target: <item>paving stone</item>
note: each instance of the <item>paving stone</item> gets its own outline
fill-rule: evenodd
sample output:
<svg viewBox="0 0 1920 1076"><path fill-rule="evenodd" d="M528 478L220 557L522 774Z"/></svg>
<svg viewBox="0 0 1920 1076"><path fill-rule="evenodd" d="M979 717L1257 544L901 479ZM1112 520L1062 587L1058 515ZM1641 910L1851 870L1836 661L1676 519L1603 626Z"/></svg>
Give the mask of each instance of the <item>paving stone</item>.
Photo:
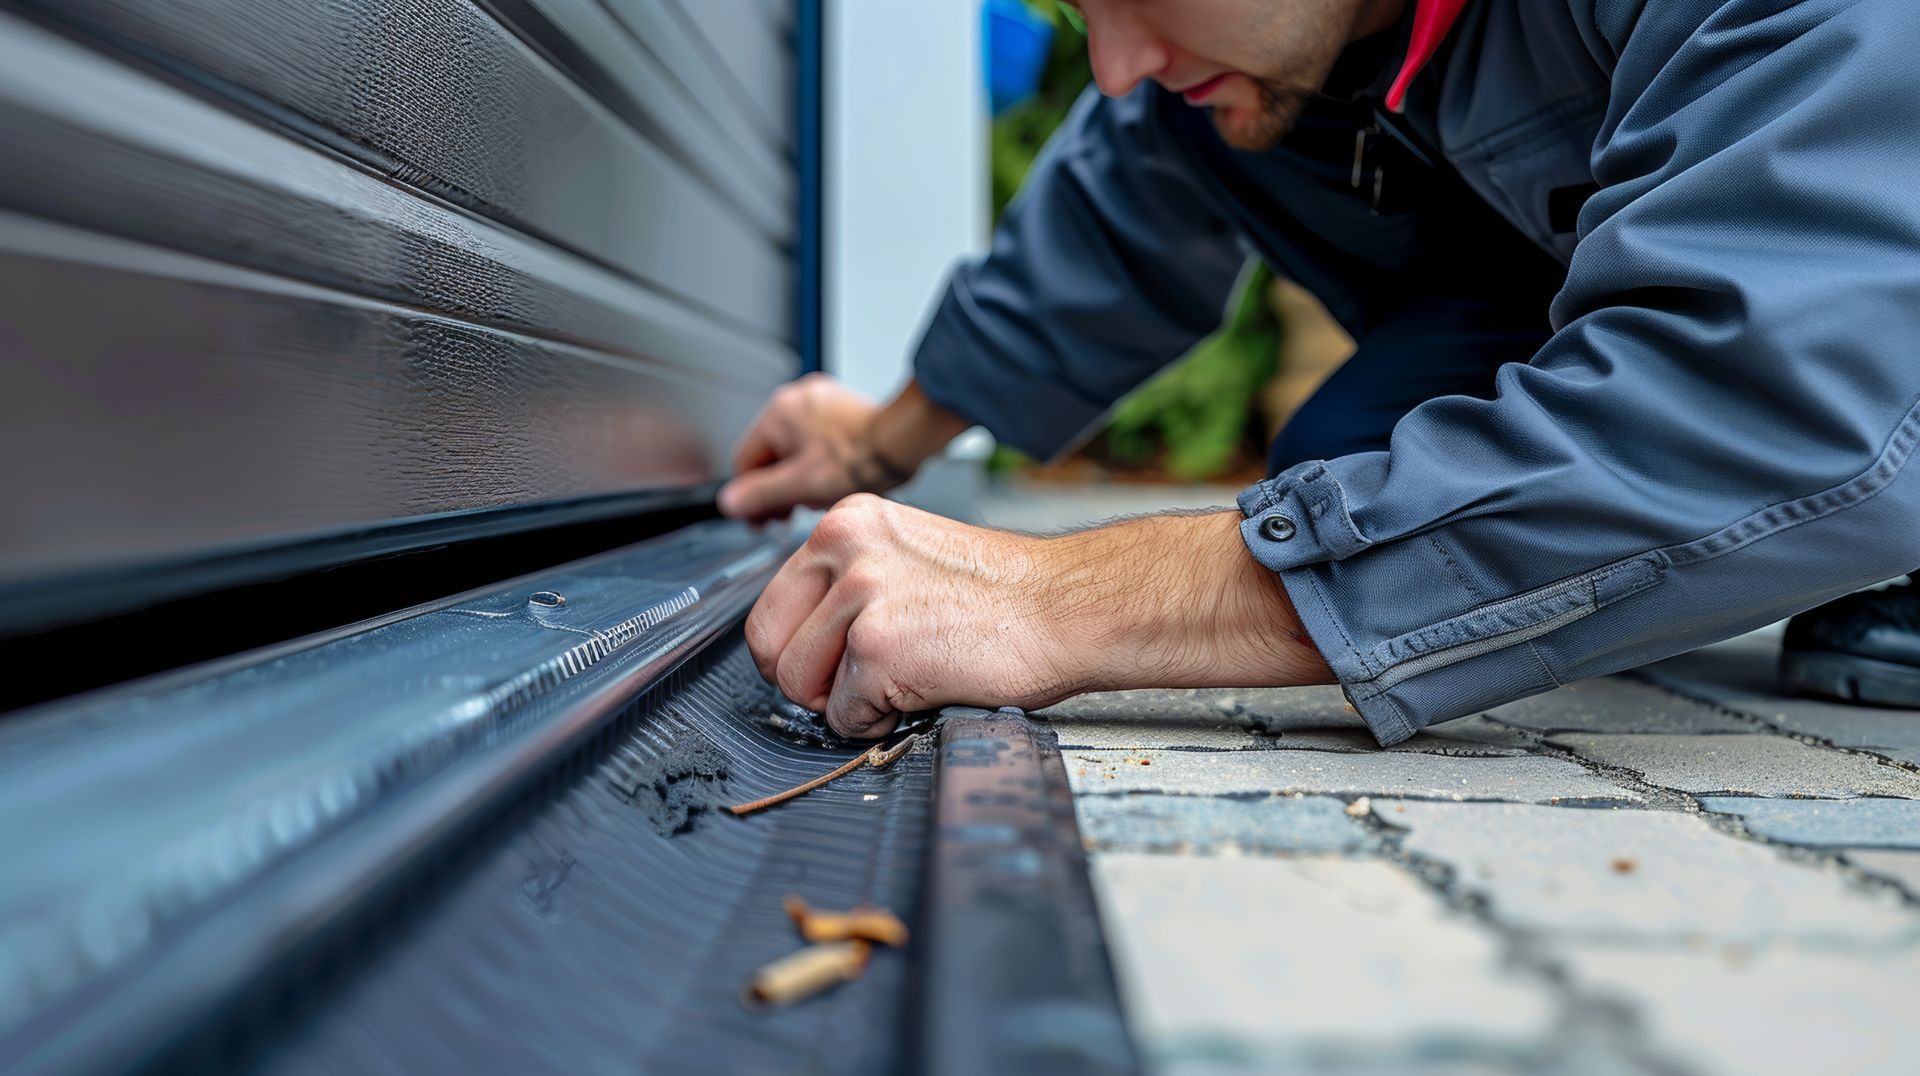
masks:
<svg viewBox="0 0 1920 1076"><path fill-rule="evenodd" d="M1564 801L1643 802L1643 796L1596 777L1570 760L1537 756L1468 758L1405 752L1342 753L1319 751L1231 751L1225 752L1080 750L1064 755L1070 782L1077 796L1154 791L1198 795L1262 795L1291 792L1347 796L1359 795L1546 803Z"/></svg>
<svg viewBox="0 0 1920 1076"><path fill-rule="evenodd" d="M1124 718L1084 720L1056 716L1051 710L1035 715L1050 720L1063 751L1090 749L1182 748L1212 750L1269 750L1280 746L1273 737L1257 735L1245 728L1213 718L1186 720L1159 718L1144 719Z"/></svg>
<svg viewBox="0 0 1920 1076"><path fill-rule="evenodd" d="M1779 735L1626 735L1569 733L1552 735L1549 741L1594 761L1639 772L1653 785L1695 793L1741 793L1769 796L1840 798L1870 796L1920 797L1920 777L1865 756L1810 745Z"/></svg>
<svg viewBox="0 0 1920 1076"><path fill-rule="evenodd" d="M1902 886L1910 896L1920 899L1920 852L1901 850L1863 849L1842 849L1845 858L1859 868L1891 880Z"/></svg>
<svg viewBox="0 0 1920 1076"><path fill-rule="evenodd" d="M1189 747L1224 750L1290 748L1374 752L1382 749L1336 687L1317 686L1277 689L1156 689L1083 695L1037 712L1035 716L1052 721L1063 747L1140 748ZM1531 741L1510 729L1474 715L1433 727L1388 750L1478 757L1521 754L1534 749Z"/></svg>
<svg viewBox="0 0 1920 1076"><path fill-rule="evenodd" d="M1837 801L1786 800L1738 797L1702 797L1700 803L1707 811L1740 816L1747 829L1759 836L1786 843L1816 847L1897 848L1920 849L1920 802L1900 799L1861 799Z"/></svg>
<svg viewBox="0 0 1920 1076"><path fill-rule="evenodd" d="M1373 1056L1401 1058L1374 1071L1420 1071L1416 1059L1499 1058L1547 1037L1554 1017L1549 997L1539 984L1504 970L1495 936L1446 907L1431 891L1397 867L1375 860L1174 857L1110 853L1093 856L1092 872L1123 995L1149 1066L1154 1071L1272 1071L1362 1048Z"/></svg>
<svg viewBox="0 0 1920 1076"><path fill-rule="evenodd" d="M1910 949L1864 957L1775 948L1759 952L1648 953L1592 950L1576 951L1564 960L1576 985L1631 1006L1652 1035L1654 1050L1691 1071L1726 1074L1805 1073L1903 1074L1914 1072L1920 1052L1920 1022L1912 1018L1913 1001L1920 996L1920 961Z"/></svg>
<svg viewBox="0 0 1920 1076"><path fill-rule="evenodd" d="M1759 633L1645 667L1635 674L1798 734L1816 737L1842 746L1870 750L1910 764L1920 764L1920 711L1854 705L1786 695L1777 675L1778 635Z"/></svg>
<svg viewBox="0 0 1920 1076"><path fill-rule="evenodd" d="M1271 797L1257 800L1151 794L1121 796L1081 796L1075 800L1080 829L1089 846L1102 851L1209 852L1232 850L1262 853L1364 854L1377 848L1380 840L1348 813L1345 802L1327 797Z"/></svg>
<svg viewBox="0 0 1920 1076"><path fill-rule="evenodd" d="M1647 683L1619 677L1607 677L1583 681L1495 708L1486 715L1500 723L1542 732L1594 732L1672 734L1695 733L1751 733L1760 731L1756 725Z"/></svg>
<svg viewBox="0 0 1920 1076"><path fill-rule="evenodd" d="M1372 734L1364 729L1310 728L1270 729L1263 735L1281 749L1336 751L1390 752L1445 755L1457 757L1505 757L1540 752L1537 742L1524 733L1475 715L1445 722L1421 731L1414 736L1384 749L1380 747Z"/></svg>
<svg viewBox="0 0 1920 1076"><path fill-rule="evenodd" d="M1515 927L1640 948L1707 943L1753 945L1775 939L1874 947L1920 940L1920 914L1891 896L1849 885L1839 872L1822 864L1791 861L1771 847L1718 832L1699 816L1665 811L1572 809L1506 804L1461 804L1375 801L1372 809L1383 822L1409 829L1403 847L1451 866L1459 887L1484 896L1495 919Z"/></svg>

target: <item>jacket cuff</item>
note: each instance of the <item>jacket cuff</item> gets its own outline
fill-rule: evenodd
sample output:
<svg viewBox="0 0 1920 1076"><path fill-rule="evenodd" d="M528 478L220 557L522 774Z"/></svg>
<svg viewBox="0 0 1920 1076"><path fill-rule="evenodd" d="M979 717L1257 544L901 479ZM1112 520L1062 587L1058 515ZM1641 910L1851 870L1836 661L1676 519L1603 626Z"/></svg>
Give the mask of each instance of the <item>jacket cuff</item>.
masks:
<svg viewBox="0 0 1920 1076"><path fill-rule="evenodd" d="M1073 445L1105 412L1106 404L1094 401L1018 362L982 330L972 312L961 280L957 274L921 338L914 361L916 379L927 398L969 422L986 427L999 441L1041 460L1051 459Z"/></svg>
<svg viewBox="0 0 1920 1076"><path fill-rule="evenodd" d="M1257 561L1278 573L1304 628L1381 745L1391 745L1434 723L1474 713L1560 685L1531 642L1658 583L1666 564L1658 553L1628 559L1518 595L1485 600L1453 583L1443 533L1433 532L1389 542L1370 541L1353 522L1340 481L1320 463L1310 461L1241 493L1242 538Z"/></svg>

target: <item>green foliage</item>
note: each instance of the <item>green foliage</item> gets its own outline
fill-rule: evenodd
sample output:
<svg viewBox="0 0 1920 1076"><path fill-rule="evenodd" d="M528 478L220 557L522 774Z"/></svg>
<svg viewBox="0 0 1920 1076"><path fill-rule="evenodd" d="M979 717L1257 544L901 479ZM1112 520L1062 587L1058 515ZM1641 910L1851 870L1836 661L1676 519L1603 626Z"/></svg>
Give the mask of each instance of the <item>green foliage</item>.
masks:
<svg viewBox="0 0 1920 1076"><path fill-rule="evenodd" d="M1082 89L1092 80L1084 34L1072 25L1055 2L1028 0L1028 6L1039 16L1052 22L1054 31L1049 56L1037 94L993 120L991 134L991 188L993 212L995 221L1017 192L1031 166L1047 139L1064 119Z"/></svg>
<svg viewBox="0 0 1920 1076"><path fill-rule="evenodd" d="M1266 298L1272 275L1262 264L1248 274L1231 305L1232 314L1220 330L1197 345L1184 357L1117 405L1102 444L1113 461L1131 466L1150 465L1163 452L1165 469L1177 479L1198 480L1218 475L1239 463L1259 389L1275 371L1280 326ZM1028 0L1029 7L1054 25L1054 39L1038 94L993 120L991 138L991 188L995 221L1014 197L1038 154L1091 78L1084 33L1067 19L1053 0ZM1017 451L1000 446L987 463L993 474L1014 469L1031 462Z"/></svg>
<svg viewBox="0 0 1920 1076"><path fill-rule="evenodd" d="M1182 360L1122 400L1113 412L1107 434L1107 448L1118 462L1137 464L1147 462L1157 448L1164 448L1166 471L1180 480L1198 480L1223 473L1239 462L1260 389L1276 370L1280 328L1267 297L1273 274L1258 262L1242 281L1226 325L1193 348Z"/></svg>

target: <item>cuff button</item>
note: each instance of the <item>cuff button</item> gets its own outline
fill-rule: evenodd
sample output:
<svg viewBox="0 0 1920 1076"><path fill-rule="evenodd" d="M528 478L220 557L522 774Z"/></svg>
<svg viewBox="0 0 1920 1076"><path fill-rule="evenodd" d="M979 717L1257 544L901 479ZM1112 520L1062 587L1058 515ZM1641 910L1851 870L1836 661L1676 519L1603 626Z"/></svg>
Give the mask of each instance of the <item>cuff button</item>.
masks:
<svg viewBox="0 0 1920 1076"><path fill-rule="evenodd" d="M1295 536L1296 528L1292 520L1282 515L1270 515L1261 522L1260 531L1265 538L1277 542L1284 542Z"/></svg>

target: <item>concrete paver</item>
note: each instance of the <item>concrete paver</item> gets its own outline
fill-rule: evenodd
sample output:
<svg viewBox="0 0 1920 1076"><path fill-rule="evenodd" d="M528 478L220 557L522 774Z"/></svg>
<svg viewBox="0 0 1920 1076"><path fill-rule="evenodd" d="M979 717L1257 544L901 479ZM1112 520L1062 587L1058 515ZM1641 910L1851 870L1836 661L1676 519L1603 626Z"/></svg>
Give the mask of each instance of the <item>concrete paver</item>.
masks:
<svg viewBox="0 0 1920 1076"><path fill-rule="evenodd" d="M1899 884L1911 896L1920 899L1920 852L1903 850L1861 849L1850 848L1841 850L1848 861L1859 868Z"/></svg>
<svg viewBox="0 0 1920 1076"><path fill-rule="evenodd" d="M1718 832L1697 816L1668 811L1571 809L1520 805L1374 801L1373 810L1384 822L1411 830L1402 842L1408 851L1451 866L1459 886L1485 897L1494 920L1515 927L1639 947L1709 944L1755 945L1784 940L1865 947L1920 941L1920 916L1891 897L1850 886L1838 872L1818 864L1789 861L1772 848Z"/></svg>
<svg viewBox="0 0 1920 1076"><path fill-rule="evenodd" d="M1553 1007L1533 983L1502 968L1498 941L1400 869L1383 862L1102 854L1091 865L1124 997L1148 1061L1160 1071L1224 1068L1267 1072L1319 1056L1353 1051L1411 1062L1424 1056L1500 1058L1547 1034ZM1405 1071L1408 1066L1386 1063L1375 1071Z"/></svg>
<svg viewBox="0 0 1920 1076"><path fill-rule="evenodd" d="M1732 1074L1911 1073L1920 1054L1920 1023L1909 1016L1914 999L1920 999L1920 961L1911 949L1865 957L1781 949L1756 952L1651 953L1595 950L1576 951L1565 960L1576 984L1629 1005L1652 1038L1651 1049L1693 1071Z"/></svg>
<svg viewBox="0 0 1920 1076"><path fill-rule="evenodd" d="M1064 747L1195 747L1213 749L1300 749L1378 752L1380 746L1337 688L1318 687L1220 690L1164 689L1089 694L1062 702L1035 714L1053 723ZM1533 748L1530 740L1513 730L1475 715L1437 725L1390 750L1482 756L1522 754Z"/></svg>
<svg viewBox="0 0 1920 1076"><path fill-rule="evenodd" d="M1893 848L1920 849L1920 802L1897 799L1860 799L1841 801L1785 800L1740 797L1703 797L1700 802L1704 810L1740 816L1747 829L1759 836L1785 843L1815 847Z"/></svg>
<svg viewBox="0 0 1920 1076"><path fill-rule="evenodd" d="M1623 735L1578 733L1553 735L1549 741L1589 759L1638 772L1651 784L1692 793L1740 793L1756 795L1843 798L1866 795L1875 796L1920 797L1920 777L1865 756L1810 745L1779 735Z"/></svg>
<svg viewBox="0 0 1920 1076"><path fill-rule="evenodd" d="M1752 733L1761 731L1758 725L1676 695L1671 691L1625 677L1607 677L1578 682L1555 691L1510 703L1489 711L1488 716L1501 723L1542 732L1582 732L1677 734L1692 733Z"/></svg>
<svg viewBox="0 0 1920 1076"><path fill-rule="evenodd" d="M1181 748L1211 750L1272 750L1280 745L1273 737L1258 735L1247 728L1218 720L1196 719L1188 720L1159 717L1140 719L1124 717L1087 720L1061 716L1051 710L1035 715L1050 720L1063 751L1087 749Z"/></svg>
<svg viewBox="0 0 1920 1076"><path fill-rule="evenodd" d="M1920 711L1852 705L1785 694L1777 677L1778 633L1758 633L1649 666L1637 673L1647 679L1753 717L1793 733L1815 737L1842 746L1869 750L1911 764L1920 764Z"/></svg>
<svg viewBox="0 0 1920 1076"><path fill-rule="evenodd" d="M1258 853L1309 854L1363 854L1379 847L1379 838L1347 813L1347 803L1327 797L1273 797L1255 800L1147 794L1120 796L1080 796L1075 804L1083 838L1091 849L1102 851L1154 851L1202 853L1234 850Z"/></svg>
<svg viewBox="0 0 1920 1076"><path fill-rule="evenodd" d="M1360 795L1540 803L1583 801L1618 803L1643 802L1640 794L1598 778L1570 760L1545 757L1466 758L1415 753L1340 753L1320 751L1256 751L1206 752L1149 749L1136 751L1072 751L1066 755L1069 778L1077 796L1156 791L1221 796L1263 795L1295 792L1344 796Z"/></svg>

